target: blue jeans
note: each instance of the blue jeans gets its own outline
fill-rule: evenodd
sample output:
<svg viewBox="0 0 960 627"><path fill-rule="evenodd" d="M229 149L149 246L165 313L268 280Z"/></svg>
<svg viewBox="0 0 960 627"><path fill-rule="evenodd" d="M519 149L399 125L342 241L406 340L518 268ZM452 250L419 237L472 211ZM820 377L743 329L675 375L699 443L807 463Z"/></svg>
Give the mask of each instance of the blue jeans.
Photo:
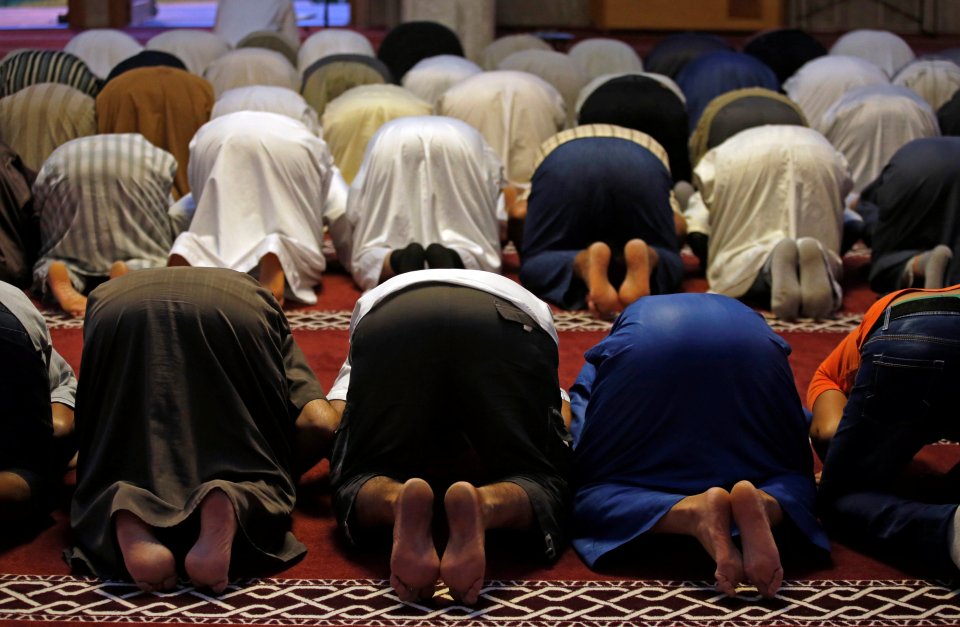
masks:
<svg viewBox="0 0 960 627"><path fill-rule="evenodd" d="M821 515L830 530L861 542L866 548L896 559L948 571L956 569L949 557L948 531L958 504L929 504L896 495L892 484L923 445L960 434L954 387L960 380L960 298L940 297L908 301L888 307L861 349L861 365L825 462L820 489Z"/></svg>

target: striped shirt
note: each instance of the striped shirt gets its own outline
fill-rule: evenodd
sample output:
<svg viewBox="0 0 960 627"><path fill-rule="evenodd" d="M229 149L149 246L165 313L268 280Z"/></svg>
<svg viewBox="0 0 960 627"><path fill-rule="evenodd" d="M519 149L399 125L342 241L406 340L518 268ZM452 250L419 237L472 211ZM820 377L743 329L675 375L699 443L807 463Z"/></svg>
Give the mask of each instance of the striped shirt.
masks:
<svg viewBox="0 0 960 627"><path fill-rule="evenodd" d="M0 100L0 139L20 155L24 165L36 172L54 150L68 141L96 133L95 109L94 99L82 92L67 85L56 83L43 83L29 86Z"/></svg>
<svg viewBox="0 0 960 627"><path fill-rule="evenodd" d="M167 212L176 164L173 155L154 146L139 134L110 134L87 137L68 142L55 151L40 170L33 188L36 207L40 219L41 239L40 259L34 267L34 290L39 293L45 292L47 270L51 262L60 261L66 264L76 289L83 291L87 278L107 276L114 261L123 260L133 269L165 265L169 250L178 231Z"/></svg>
<svg viewBox="0 0 960 627"><path fill-rule="evenodd" d="M30 85L52 82L71 86L95 98L102 85L100 79L95 76L81 59L72 54L56 50L20 50L9 53L0 64L0 96L8 96Z"/></svg>

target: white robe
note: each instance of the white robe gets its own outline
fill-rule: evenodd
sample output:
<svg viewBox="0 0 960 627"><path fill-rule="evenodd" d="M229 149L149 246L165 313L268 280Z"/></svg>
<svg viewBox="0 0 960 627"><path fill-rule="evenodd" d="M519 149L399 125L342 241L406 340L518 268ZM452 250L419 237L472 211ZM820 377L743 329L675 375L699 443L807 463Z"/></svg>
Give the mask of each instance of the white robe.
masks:
<svg viewBox="0 0 960 627"><path fill-rule="evenodd" d="M848 92L836 102L822 117L823 133L834 146L843 153L849 165L854 182L854 191L858 193L878 177L889 160L898 149L914 139L939 136L939 127L936 114L922 98L907 88L890 85L860 87Z"/></svg>
<svg viewBox="0 0 960 627"><path fill-rule="evenodd" d="M553 86L563 97L567 114L567 127L573 126L576 122L575 111L575 104L581 89L586 85L590 78L570 56L556 51L530 50L525 50L513 54L501 61L498 66L499 70L527 72L541 78Z"/></svg>
<svg viewBox="0 0 960 627"><path fill-rule="evenodd" d="M734 297L742 296L749 290L775 245L783 238L811 237L819 241L833 263L839 263L844 196L849 192L851 183L844 157L817 132L804 127L771 125L744 130L706 153L694 170L694 178L709 213L710 231L707 276L711 291Z"/></svg>
<svg viewBox="0 0 960 627"><path fill-rule="evenodd" d="M309 105L299 93L284 87L255 85L231 89L225 92L216 100L211 115L211 119L240 111L257 111L277 113L289 117L302 123L313 133L319 135L321 131L316 111Z"/></svg>
<svg viewBox="0 0 960 627"><path fill-rule="evenodd" d="M501 266L497 213L497 206L502 178L502 163L479 133L462 121L436 116L401 118L384 124L370 142L361 168L351 186L347 206L348 219L354 227L352 271L356 283L366 290L377 286L385 258L389 252L415 242L425 246L436 242L458 253L466 268L498 272Z"/></svg>
<svg viewBox="0 0 960 627"><path fill-rule="evenodd" d="M918 59L901 69L893 79L893 84L911 89L923 98L931 107L934 111L938 111L943 104L950 100L960 87L960 67L952 61L941 59Z"/></svg>
<svg viewBox="0 0 960 627"><path fill-rule="evenodd" d="M170 252L182 256L193 266L222 267L247 272L256 268L264 254L272 253L278 256L293 298L310 305L317 301L312 287L320 282L325 260L321 250L323 234L323 205L330 188L333 164L325 143L299 122L278 114L261 112L238 112L212 120L198 131L191 144L189 175L192 192L178 203L180 210L193 216L189 229L177 238Z"/></svg>
<svg viewBox="0 0 960 627"><path fill-rule="evenodd" d="M439 55L421 60L403 75L402 83L403 87L430 104L434 106L441 96L451 87L483 71L480 67L468 59L452 55Z"/></svg>
<svg viewBox="0 0 960 627"><path fill-rule="evenodd" d="M454 86L443 95L436 105L437 114L461 119L477 129L499 156L506 169L506 177L513 184L528 185L533 173L533 163L540 144L563 128L566 117L563 99L556 89L539 77L522 72L497 71L478 74Z"/></svg>
<svg viewBox="0 0 960 627"><path fill-rule="evenodd" d="M579 41L567 53L590 79L609 74L619 74L638 73L643 71L642 61L633 47L619 40L600 38L593 38Z"/></svg>
<svg viewBox="0 0 960 627"><path fill-rule="evenodd" d="M866 85L882 85L889 84L889 79L880 68L868 61L856 57L827 55L811 60L805 64L782 85L786 95L800 106L811 127L822 132L821 117L832 104L849 90Z"/></svg>
<svg viewBox="0 0 960 627"><path fill-rule="evenodd" d="M83 60L94 74L100 78L106 78L114 67L122 61L141 52L144 48L137 40L122 31L113 29L92 29L77 34L65 45L64 51L73 54Z"/></svg>
<svg viewBox="0 0 960 627"><path fill-rule="evenodd" d="M873 63L884 71L888 77L892 77L903 67L912 61L915 57L913 50L902 38L895 34L887 31L862 29L849 32L838 38L829 51L829 55L843 55L859 57Z"/></svg>
<svg viewBox="0 0 960 627"><path fill-rule="evenodd" d="M272 31L280 33L296 48L300 40L293 0L218 0L213 32L227 41L233 47L249 34L258 31Z"/></svg>
<svg viewBox="0 0 960 627"><path fill-rule="evenodd" d="M210 32L191 29L175 29L162 32L151 38L146 45L146 49L166 52L172 54L180 59L191 73L202 76L208 65L231 50L230 44L220 36Z"/></svg>
<svg viewBox="0 0 960 627"><path fill-rule="evenodd" d="M301 45L298 51L298 71L302 74L317 61L328 56L340 54L356 54L374 57L375 53L369 39L362 34L355 31L344 29L324 29L311 34Z"/></svg>
<svg viewBox="0 0 960 627"><path fill-rule="evenodd" d="M284 55L276 51L260 48L243 48L232 51L210 63L204 72L204 76L212 85L217 98L230 89L256 85L284 87L299 93L300 77L297 71Z"/></svg>

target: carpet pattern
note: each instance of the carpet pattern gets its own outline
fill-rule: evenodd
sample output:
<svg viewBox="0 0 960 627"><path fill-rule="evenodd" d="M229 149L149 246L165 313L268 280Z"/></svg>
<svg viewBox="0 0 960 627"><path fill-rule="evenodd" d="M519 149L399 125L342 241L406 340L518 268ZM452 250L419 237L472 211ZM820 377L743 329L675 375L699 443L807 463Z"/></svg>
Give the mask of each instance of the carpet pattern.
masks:
<svg viewBox="0 0 960 627"><path fill-rule="evenodd" d="M782 321L770 314L764 314L764 318L775 332L798 332L849 333L862 321L862 314L842 314L833 319L819 320L801 319L791 322ZM285 311L292 330L322 331L327 330L348 330L352 313L350 310L325 310L304 309ZM588 311L555 311L553 315L555 325L558 332L577 331L598 332L606 332L612 327L611 323L594 318ZM83 321L72 317L59 310L43 309L42 313L49 329L53 330L70 329L79 329L83 327Z"/></svg>
<svg viewBox="0 0 960 627"><path fill-rule="evenodd" d="M776 600L762 601L745 591L740 597L731 600L716 592L707 581L491 581L485 586L477 606L470 608L454 603L441 588L441 597L428 604L401 604L386 581L330 579L254 579L233 585L218 598L185 586L166 594L143 594L133 584L64 576L1 575L0 580L0 620L136 623L299 625L365 625L391 627L466 627L482 619L484 627L609 627L626 624L689 626L836 626L951 625L960 622L959 589L942 582L919 580L846 580L786 581Z"/></svg>

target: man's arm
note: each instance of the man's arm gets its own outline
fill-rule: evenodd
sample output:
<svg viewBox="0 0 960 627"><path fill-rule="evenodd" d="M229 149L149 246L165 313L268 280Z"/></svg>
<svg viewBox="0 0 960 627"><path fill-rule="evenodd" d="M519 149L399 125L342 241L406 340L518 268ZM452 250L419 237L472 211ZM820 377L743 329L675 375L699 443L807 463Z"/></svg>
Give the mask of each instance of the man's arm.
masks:
<svg viewBox="0 0 960 627"><path fill-rule="evenodd" d="M819 395L813 405L813 418L811 423L810 432L811 441L815 450L822 461L826 459L828 449L842 417L847 398L842 392L836 389L828 389Z"/></svg>

